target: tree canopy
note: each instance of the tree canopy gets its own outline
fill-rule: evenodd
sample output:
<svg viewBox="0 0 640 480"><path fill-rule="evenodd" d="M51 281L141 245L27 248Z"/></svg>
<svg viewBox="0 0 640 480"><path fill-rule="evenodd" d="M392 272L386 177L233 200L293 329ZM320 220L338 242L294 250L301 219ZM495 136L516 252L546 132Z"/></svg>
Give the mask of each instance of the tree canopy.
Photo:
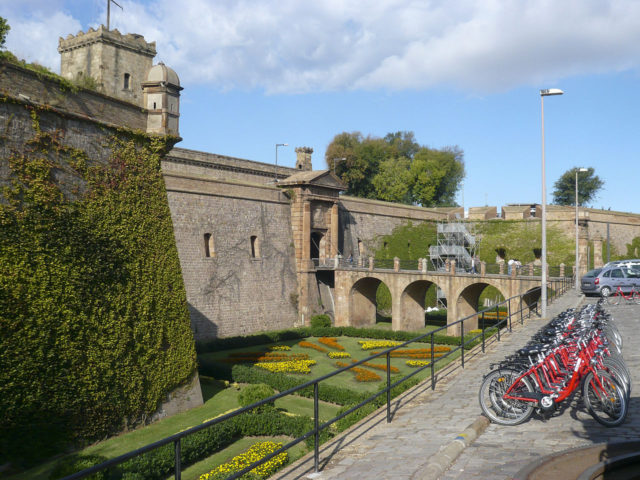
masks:
<svg viewBox="0 0 640 480"><path fill-rule="evenodd" d="M593 168L589 168L582 172L577 166L564 173L554 184L553 199L553 203L560 205L575 206L575 192L576 171L578 174L578 202L582 205L587 204L596 198L599 190L603 187L604 183L595 173Z"/></svg>
<svg viewBox="0 0 640 480"><path fill-rule="evenodd" d="M420 145L416 140L413 132L400 131L388 134L383 138L369 136L365 137L359 132L344 133L337 134L327 148L325 156L327 164L348 186L348 194L361 197L410 204L418 204L426 207L437 206L456 206L455 198L465 174L463 152L457 147L446 147L442 149L435 149Z"/></svg>
<svg viewBox="0 0 640 480"><path fill-rule="evenodd" d="M0 17L0 49L3 49L5 45L6 37L10 29L10 27L6 19L2 17Z"/></svg>

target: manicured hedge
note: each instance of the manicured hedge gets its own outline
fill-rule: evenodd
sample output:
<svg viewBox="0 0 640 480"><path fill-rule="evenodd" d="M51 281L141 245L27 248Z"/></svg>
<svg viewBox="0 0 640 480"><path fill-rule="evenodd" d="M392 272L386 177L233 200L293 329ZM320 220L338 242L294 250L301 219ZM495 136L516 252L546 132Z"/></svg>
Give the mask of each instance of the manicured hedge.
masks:
<svg viewBox="0 0 640 480"><path fill-rule="evenodd" d="M257 414L249 412L232 418L186 437L181 442L182 463L184 467L191 465L221 450L242 437L249 436L273 436L288 435L298 438L313 429L313 422L310 418L302 416L288 416L272 408L263 409ZM174 444L168 444L125 462L108 473L111 480L127 479L150 480L163 480L173 473L175 458ZM73 466L89 464L89 460L95 465L95 459L87 457L75 456L62 460L55 469L56 472L63 472L67 475L74 472ZM331 435L326 429L321 435L321 442L328 440ZM307 445L311 447L313 440L312 436L307 439Z"/></svg>
<svg viewBox="0 0 640 480"><path fill-rule="evenodd" d="M335 337L341 336L407 341L415 338L419 335L414 332L384 330L375 328L339 327L302 327L302 328L267 332L251 335L220 338L197 344L196 346L198 353L203 353L275 343L312 337L330 336ZM454 345L460 345L460 338L440 333L434 335L435 344ZM425 343L430 343L430 337L428 336L419 341Z"/></svg>

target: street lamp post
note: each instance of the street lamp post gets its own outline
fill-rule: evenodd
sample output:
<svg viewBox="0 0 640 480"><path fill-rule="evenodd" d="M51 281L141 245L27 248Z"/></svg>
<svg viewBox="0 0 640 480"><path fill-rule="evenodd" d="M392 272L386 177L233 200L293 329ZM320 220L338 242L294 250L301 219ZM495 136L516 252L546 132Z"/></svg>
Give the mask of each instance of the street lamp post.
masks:
<svg viewBox="0 0 640 480"><path fill-rule="evenodd" d="M277 143L275 146L275 157L274 176L274 183L278 183L277 174L278 154L278 147L283 146L288 146L288 143Z"/></svg>
<svg viewBox="0 0 640 480"><path fill-rule="evenodd" d="M579 255L578 251L579 245L579 224L578 220L579 210L578 187L578 172L587 172L588 170L584 168L576 168L575 177L575 243L575 288L578 292L580 287L579 285L580 281L579 268Z"/></svg>
<svg viewBox="0 0 640 480"><path fill-rule="evenodd" d="M546 195L545 172L545 157L544 124L544 96L561 95L565 92L559 89L544 89L540 90L541 102L542 150L542 246L541 261L542 265L541 280L541 313L543 318L546 318L547 304L547 257L546 234Z"/></svg>

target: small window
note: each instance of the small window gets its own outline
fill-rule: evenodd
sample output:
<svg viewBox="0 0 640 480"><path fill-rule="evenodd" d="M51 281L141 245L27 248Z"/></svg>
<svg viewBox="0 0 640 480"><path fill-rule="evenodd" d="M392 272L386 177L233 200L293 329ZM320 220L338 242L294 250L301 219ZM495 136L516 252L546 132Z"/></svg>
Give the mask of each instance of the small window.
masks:
<svg viewBox="0 0 640 480"><path fill-rule="evenodd" d="M624 278L624 275L621 269L614 269L616 270L612 270L611 275L612 278Z"/></svg>
<svg viewBox="0 0 640 480"><path fill-rule="evenodd" d="M610 278L611 274L611 271L606 271L602 276L605 278Z"/></svg>
<svg viewBox="0 0 640 480"><path fill-rule="evenodd" d="M129 73L125 73L124 76L124 84L123 88L126 90L129 90L130 88L130 75Z"/></svg>
<svg viewBox="0 0 640 480"><path fill-rule="evenodd" d="M251 257L254 258L259 258L260 256L260 244L259 240L257 236L252 236L250 237L251 245Z"/></svg>
<svg viewBox="0 0 640 480"><path fill-rule="evenodd" d="M215 252L213 235L210 233L205 233L204 236L204 243L205 257L209 258L211 257L215 257Z"/></svg>
<svg viewBox="0 0 640 480"><path fill-rule="evenodd" d="M156 102L153 102L153 109L156 110Z"/></svg>

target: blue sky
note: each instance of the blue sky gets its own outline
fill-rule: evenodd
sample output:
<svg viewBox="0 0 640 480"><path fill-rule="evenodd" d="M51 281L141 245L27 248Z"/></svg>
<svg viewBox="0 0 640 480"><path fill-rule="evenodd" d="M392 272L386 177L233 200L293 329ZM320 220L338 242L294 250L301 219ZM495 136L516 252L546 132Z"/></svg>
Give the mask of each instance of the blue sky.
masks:
<svg viewBox="0 0 640 480"><path fill-rule="evenodd" d="M464 206L541 202L541 147L540 88L562 88L566 95L545 99L545 116L547 201L551 203L553 184L563 172L575 166L593 167L606 184L591 207L640 212L640 120L640 52L640 2L636 0L385 0L319 0L311 3L298 0L117 0L124 10L112 5L111 27L126 33L139 33L157 44L158 60L176 69L184 88L181 99L181 147L274 163L276 142L290 144L279 149L278 164L294 166L296 146L312 146L314 169L325 168L324 151L334 136L344 131L379 136L400 130L413 131L419 143L436 148L457 144L465 153ZM20 57L59 70L58 37L106 23L106 0L0 0L0 15L8 19L11 29L6 46Z"/></svg>

